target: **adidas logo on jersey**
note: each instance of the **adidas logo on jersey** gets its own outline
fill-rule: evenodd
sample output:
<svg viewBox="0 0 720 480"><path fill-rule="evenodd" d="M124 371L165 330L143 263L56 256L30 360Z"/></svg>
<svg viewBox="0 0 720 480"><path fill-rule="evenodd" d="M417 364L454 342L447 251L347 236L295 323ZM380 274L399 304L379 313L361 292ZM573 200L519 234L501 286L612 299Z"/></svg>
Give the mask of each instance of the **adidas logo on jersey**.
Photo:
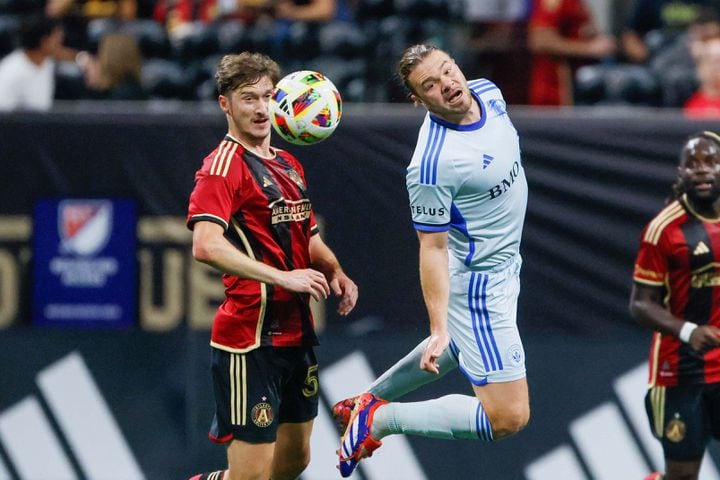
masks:
<svg viewBox="0 0 720 480"><path fill-rule="evenodd" d="M494 161L494 157L484 154L483 157L483 169L486 169L491 163L493 159Z"/></svg>
<svg viewBox="0 0 720 480"><path fill-rule="evenodd" d="M263 188L267 187L274 184L273 183L269 178L268 178L264 176L263 177Z"/></svg>
<svg viewBox="0 0 720 480"><path fill-rule="evenodd" d="M700 255L705 254L710 252L710 251L707 245L702 241L700 241L697 245L693 252L693 255Z"/></svg>

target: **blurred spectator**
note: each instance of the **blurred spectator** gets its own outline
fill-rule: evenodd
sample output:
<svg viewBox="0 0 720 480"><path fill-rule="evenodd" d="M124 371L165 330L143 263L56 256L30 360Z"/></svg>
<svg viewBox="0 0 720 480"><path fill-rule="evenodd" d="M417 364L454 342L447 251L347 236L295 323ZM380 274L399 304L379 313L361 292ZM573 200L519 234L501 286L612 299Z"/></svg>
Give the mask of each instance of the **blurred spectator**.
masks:
<svg viewBox="0 0 720 480"><path fill-rule="evenodd" d="M686 116L690 118L720 118L720 37L715 38L695 47L697 70L697 75L700 82L700 87L695 93L685 104L683 109Z"/></svg>
<svg viewBox="0 0 720 480"><path fill-rule="evenodd" d="M47 110L51 108L53 99L55 84L54 77L55 57L61 49L63 40L63 31L58 21L44 16L29 16L22 21L19 31L19 47L0 61L0 110L30 109L35 110Z"/></svg>
<svg viewBox="0 0 720 480"><path fill-rule="evenodd" d="M138 0L47 0L46 11L48 16L62 19L67 39L65 43L74 48L80 50L95 50L96 46L91 39L92 35L89 31L95 22L97 28L105 31L109 30L107 24L122 23L137 18Z"/></svg>
<svg viewBox="0 0 720 480"><path fill-rule="evenodd" d="M128 20L136 18L137 14L137 0L48 0L46 7L46 12L49 16L56 17L62 17L73 14L81 16L87 19L104 18L117 18L121 20Z"/></svg>
<svg viewBox="0 0 720 480"><path fill-rule="evenodd" d="M582 0L534 0L528 32L528 45L533 54L533 63L530 77L529 100L530 105L571 105L573 101L573 79L576 68L590 60L599 60L614 54L616 49L615 39L598 31L591 13Z"/></svg>
<svg viewBox="0 0 720 480"><path fill-rule="evenodd" d="M699 78L697 74L696 62L705 42L710 39L720 36L720 18L717 11L711 8L703 8L698 12L698 16L692 21L685 31L678 34L673 41L652 55L648 63L650 72L658 81L662 95L662 105L668 107L681 107L692 93L697 89Z"/></svg>
<svg viewBox="0 0 720 480"><path fill-rule="evenodd" d="M463 24L468 27L467 39L457 38L463 44L455 58L464 64L468 78L490 78L497 84L502 86L504 98L510 104L528 104L528 91L530 56L528 49L527 30L530 7L528 0L469 0L464 3L462 13Z"/></svg>
<svg viewBox="0 0 720 480"><path fill-rule="evenodd" d="M141 55L137 40L133 36L126 34L111 33L103 37L99 45L97 57L88 56L81 60L89 98L109 100L142 100L147 98L140 84L141 64Z"/></svg>
<svg viewBox="0 0 720 480"><path fill-rule="evenodd" d="M272 23L260 28L265 28L267 32L272 32L271 48L274 56L283 65L296 65L291 68L302 68L301 65L308 61L316 59L323 46L320 42L320 33L323 26L330 23L340 11L348 13L346 9L338 10L338 0L280 0L271 8Z"/></svg>
<svg viewBox="0 0 720 480"><path fill-rule="evenodd" d="M473 22L489 22L493 23L498 22L512 22L524 20L527 14L527 0L467 0L464 4L464 19Z"/></svg>
<svg viewBox="0 0 720 480"><path fill-rule="evenodd" d="M226 18L235 18L247 24L251 17L243 17L240 6L240 0L158 0L155 4L153 15L154 20L165 27L168 37L175 46L189 36L202 34L203 29L216 20Z"/></svg>
<svg viewBox="0 0 720 480"><path fill-rule="evenodd" d="M292 21L315 22L328 22L334 18L336 9L336 0L279 0L274 7L274 15L276 19Z"/></svg>
<svg viewBox="0 0 720 480"><path fill-rule="evenodd" d="M684 31L674 33L660 42L657 38L649 42L654 47L649 50L650 55L644 64L627 63L585 66L578 70L575 80L576 89L576 102L591 104L637 104L677 108L681 108L698 87L694 52L708 39L720 35L720 20L716 9L704 7L698 11L692 10L694 18ZM656 34L663 36L658 30L646 37L650 39Z"/></svg>
<svg viewBox="0 0 720 480"><path fill-rule="evenodd" d="M636 63L645 63L650 59L653 50L661 49L683 32L700 16L702 10L710 8L720 14L720 3L716 0L636 0L630 16L621 37L624 56L630 61Z"/></svg>

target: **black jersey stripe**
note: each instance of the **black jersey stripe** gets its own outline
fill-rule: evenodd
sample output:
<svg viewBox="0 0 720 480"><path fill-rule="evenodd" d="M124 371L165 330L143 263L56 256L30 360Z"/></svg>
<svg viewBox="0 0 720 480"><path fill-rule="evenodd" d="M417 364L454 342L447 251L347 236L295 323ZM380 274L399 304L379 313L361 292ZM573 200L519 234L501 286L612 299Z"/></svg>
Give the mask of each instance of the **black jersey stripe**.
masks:
<svg viewBox="0 0 720 480"><path fill-rule="evenodd" d="M268 182L264 180L275 178L262 159L253 153L246 150L242 157L255 181L267 199L267 204L284 197L284 195L276 181ZM293 270L295 266L292 247L292 234L289 222L279 222L269 226L274 238L283 251L287 270ZM301 327L303 338L308 339L316 338L310 318L309 294L297 294L296 297L301 305L302 318ZM278 152L276 159L288 172L295 169ZM272 310L273 303L268 301L266 318L279 320ZM271 345L270 335L263 335L262 340L263 344ZM263 334L277 326L268 323L263 328ZM302 197L306 197L305 189L301 185L297 185ZM268 299L273 297L269 294ZM309 218L305 221L310 222Z"/></svg>
<svg viewBox="0 0 720 480"><path fill-rule="evenodd" d="M265 179L273 179L274 177L262 159L253 153L246 150L242 157L255 181L265 196L267 205L278 199L284 198L284 195L276 181L267 182ZM284 222L269 226L275 239L282 249L285 257L287 261L285 266L287 270L292 270L294 267L292 260L291 235L290 229L288 224Z"/></svg>
<svg viewBox="0 0 720 480"><path fill-rule="evenodd" d="M303 307L301 310L302 314L302 321L301 326L303 338L308 339L315 338L315 332L311 320L310 299L309 295L302 295L298 294L297 296ZM294 265L292 258L292 250L290 242L290 236L289 234L281 238L288 241L281 244L287 256ZM277 159L281 165L285 168L287 172L294 172L299 179L299 173L295 172L294 167L282 156L278 154ZM307 198L307 193L304 184L297 182L296 184L303 198ZM304 228L310 230L311 215L304 220ZM287 229L289 224L283 223L277 225L284 225Z"/></svg>
<svg viewBox="0 0 720 480"><path fill-rule="evenodd" d="M680 227L683 233L687 247L689 265L691 272L701 269L705 266L713 264L714 255L710 238L703 222L693 215L688 215L688 220ZM683 315L683 319L700 325L708 324L712 315L713 288L702 284L695 287L691 281L688 290L688 296L686 306ZM703 382L705 366L704 356L694 351L689 344L681 343L678 354L678 382L681 384ZM707 248L699 252L695 246L705 243Z"/></svg>
<svg viewBox="0 0 720 480"><path fill-rule="evenodd" d="M712 249L712 242L703 222L696 217L689 215L688 220L681 227L686 242L691 273L701 271L707 273L709 268L714 271L714 253ZM684 320L700 324L708 324L712 315L713 288L702 284L694 286L691 280L688 295L688 299L684 314ZM705 245L702 249L696 247Z"/></svg>

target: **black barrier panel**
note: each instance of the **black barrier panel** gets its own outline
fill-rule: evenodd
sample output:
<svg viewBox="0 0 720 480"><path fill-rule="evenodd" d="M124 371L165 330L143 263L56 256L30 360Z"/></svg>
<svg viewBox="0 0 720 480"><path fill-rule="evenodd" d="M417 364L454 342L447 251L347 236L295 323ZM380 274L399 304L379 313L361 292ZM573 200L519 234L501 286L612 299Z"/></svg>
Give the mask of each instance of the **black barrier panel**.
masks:
<svg viewBox="0 0 720 480"><path fill-rule="evenodd" d="M118 471L132 471L128 464L135 463L146 479L185 479L200 471L210 471L224 466L224 449L206 439L213 408L209 366L208 332L177 331L171 334L77 332L23 329L0 331L0 467L15 473L27 466L18 454L30 448L43 453L51 440L61 446L59 455L81 479L119 477L92 477L92 462L82 458L93 441L95 459L111 453ZM393 437L363 465L375 465L375 470L363 470L366 480L421 480L406 473L415 465L427 480L519 480L529 478L572 478L568 469L576 465L589 479L608 478L593 473L593 461L601 460L612 466L624 460L628 472L651 471L653 442L648 443L649 428L641 407L645 384L647 335L636 333L621 339L590 340L577 335L553 336L526 335L525 342L532 415L529 426L515 437L491 444L464 440L454 441L408 437L408 448L392 446ZM333 480L339 478L334 466L334 451L339 445L338 437L328 428L331 404L340 398L335 392L362 388L365 374L376 376L420 340L420 335L372 334L361 337L325 335L317 351L320 364L321 404L313 439L313 461L304 480ZM470 385L457 370L405 397L401 401L420 401L452 393L471 395ZM571 459L556 467L556 477L531 477L527 472L542 472L547 459L561 452ZM39 422L49 425L48 435L39 438L36 431L23 429ZM117 424L117 432L107 425L108 417ZM69 406L62 401L70 395L74 403ZM81 430L85 434L80 440L72 438ZM71 413L81 408L79 419ZM711 451L717 459L717 445Z"/></svg>
<svg viewBox="0 0 720 480"><path fill-rule="evenodd" d="M521 137L521 146L530 188L528 213L523 244L523 292L520 298L520 324L523 331L617 336L637 329L626 312L630 278L640 230L662 206L675 175L676 156L685 137L696 130L717 128L717 123L691 123L673 112L610 110L538 111L510 108L510 114ZM176 110L157 112L114 110L104 114L75 112L0 116L0 163L5 181L0 192L0 215L28 215L38 197L129 197L137 200L141 216L184 216L194 173L204 156L215 147L225 132L225 121L215 107L182 106ZM309 148L276 143L296 154L305 165L313 205L324 220L326 238L360 288L361 300L349 321L333 317L331 304L329 329L344 330L349 324L358 331L404 328L426 331L426 319L417 276L417 241L411 225L405 186L405 169L412 152L423 111L409 106L348 105L340 127L330 139ZM22 323L29 301L27 289L21 289L16 323ZM18 240L0 240L0 247L17 254ZM19 278L25 278L26 257L18 260Z"/></svg>

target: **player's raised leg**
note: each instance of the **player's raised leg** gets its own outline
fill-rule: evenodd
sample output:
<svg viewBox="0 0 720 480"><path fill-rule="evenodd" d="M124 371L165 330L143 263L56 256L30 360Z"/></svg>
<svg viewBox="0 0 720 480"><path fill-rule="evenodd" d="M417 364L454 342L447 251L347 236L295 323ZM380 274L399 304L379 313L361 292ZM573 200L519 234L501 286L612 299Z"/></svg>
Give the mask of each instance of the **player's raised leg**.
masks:
<svg viewBox="0 0 720 480"><path fill-rule="evenodd" d="M457 368L458 363L456 354L449 347L438 359L439 373L435 374L418 368L424 350L428 342L428 338L426 338L404 357L394 364L369 386L366 392L389 401L394 400L424 385L437 380L449 372Z"/></svg>
<svg viewBox="0 0 720 480"><path fill-rule="evenodd" d="M384 400L392 401L429 383L437 380L449 372L454 370L458 367L457 355L449 348L437 359L439 374L434 374L418 368L424 350L428 342L427 337L405 356L398 361L367 387L364 391ZM357 396L341 400L333 406L332 413L341 436L347 427Z"/></svg>
<svg viewBox="0 0 720 480"><path fill-rule="evenodd" d="M492 428L493 439L501 439L516 433L527 425L530 417L529 397L527 379L524 377L520 379L508 382L487 384L483 386L473 386L476 396L483 408Z"/></svg>
<svg viewBox="0 0 720 480"><path fill-rule="evenodd" d="M446 439L461 439L491 441L507 437L521 430L529 420L529 407L527 383L525 378L512 381L473 387L477 397L455 394L421 402L386 402L368 394L361 395L341 444L339 468L344 477L349 476L361 460L370 456L382 444L381 439L388 435L399 434L417 435L431 438Z"/></svg>

